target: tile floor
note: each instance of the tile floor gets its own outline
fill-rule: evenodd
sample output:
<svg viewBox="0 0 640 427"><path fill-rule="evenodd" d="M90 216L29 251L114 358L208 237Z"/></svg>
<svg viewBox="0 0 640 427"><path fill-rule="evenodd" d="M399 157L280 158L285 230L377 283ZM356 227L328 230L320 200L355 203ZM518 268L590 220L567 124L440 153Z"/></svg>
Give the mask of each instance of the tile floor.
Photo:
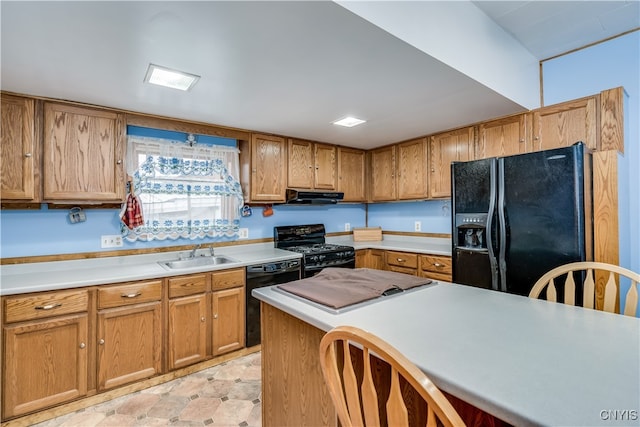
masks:
<svg viewBox="0 0 640 427"><path fill-rule="evenodd" d="M261 352L244 356L187 376L65 415L34 425L40 427L141 426L238 426L242 427L261 426L261 391L260 372Z"/></svg>

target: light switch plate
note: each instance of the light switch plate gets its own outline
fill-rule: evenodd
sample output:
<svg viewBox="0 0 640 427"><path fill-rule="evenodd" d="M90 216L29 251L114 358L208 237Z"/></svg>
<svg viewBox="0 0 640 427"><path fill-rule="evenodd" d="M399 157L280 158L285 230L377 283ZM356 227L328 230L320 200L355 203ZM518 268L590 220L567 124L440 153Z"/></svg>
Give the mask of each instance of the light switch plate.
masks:
<svg viewBox="0 0 640 427"><path fill-rule="evenodd" d="M249 231L248 228L239 228L238 238L241 239L248 239L249 235Z"/></svg>

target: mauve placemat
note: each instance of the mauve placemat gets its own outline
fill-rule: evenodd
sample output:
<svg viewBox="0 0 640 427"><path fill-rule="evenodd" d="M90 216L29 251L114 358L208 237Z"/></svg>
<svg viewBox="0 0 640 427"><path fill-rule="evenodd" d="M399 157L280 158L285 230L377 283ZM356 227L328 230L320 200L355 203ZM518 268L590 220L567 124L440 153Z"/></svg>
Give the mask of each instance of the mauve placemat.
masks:
<svg viewBox="0 0 640 427"><path fill-rule="evenodd" d="M296 295L335 309L377 298L387 290L397 288L405 290L431 283L431 279L414 276L406 274L387 271L363 268L350 269L344 268L325 268L315 276L279 285L278 288Z"/></svg>

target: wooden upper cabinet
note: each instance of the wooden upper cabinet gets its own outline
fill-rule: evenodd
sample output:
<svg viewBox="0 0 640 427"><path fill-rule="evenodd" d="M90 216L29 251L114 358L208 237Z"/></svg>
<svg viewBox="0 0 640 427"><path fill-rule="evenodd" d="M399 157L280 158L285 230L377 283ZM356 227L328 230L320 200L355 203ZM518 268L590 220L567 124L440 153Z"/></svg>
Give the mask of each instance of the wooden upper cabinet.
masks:
<svg viewBox="0 0 640 427"><path fill-rule="evenodd" d="M478 127L479 132L475 158L478 159L514 155L531 151L531 143L529 134L526 127L530 125L531 120L528 114L522 114L482 123Z"/></svg>
<svg viewBox="0 0 640 427"><path fill-rule="evenodd" d="M399 144L397 148L398 154L397 164L398 200L417 199L424 199L428 197L428 178L427 147L426 138L420 138L415 140Z"/></svg>
<svg viewBox="0 0 640 427"><path fill-rule="evenodd" d="M111 111L47 102L44 106L44 146L43 163L44 199L48 201L83 201L96 202L119 201L123 200L125 191L124 166L125 125L123 115Z"/></svg>
<svg viewBox="0 0 640 427"><path fill-rule="evenodd" d="M318 189L335 190L336 186L336 147L328 144L315 143L308 141L293 139L289 139L288 146L288 187L304 189Z"/></svg>
<svg viewBox="0 0 640 427"><path fill-rule="evenodd" d="M241 182L246 202L284 202L287 176L287 151L286 142L283 137L270 135L252 134L251 141L240 141Z"/></svg>
<svg viewBox="0 0 640 427"><path fill-rule="evenodd" d="M605 90L600 93L600 141L599 150L605 151L608 150L617 150L624 154L624 104L626 95L622 87L619 87L611 89Z"/></svg>
<svg viewBox="0 0 640 427"><path fill-rule="evenodd" d="M445 198L451 196L451 162L456 161L468 161L474 159L474 127L468 127L435 135L431 137L430 151L430 169L431 174L430 183L430 197L435 198Z"/></svg>
<svg viewBox="0 0 640 427"><path fill-rule="evenodd" d="M537 151L570 146L579 141L584 142L589 149L597 150L599 136L597 114L597 108L599 101L599 95L594 96L541 108L533 111L533 151Z"/></svg>
<svg viewBox="0 0 640 427"><path fill-rule="evenodd" d="M314 187L318 189L335 190L336 186L336 147L332 145L326 144L314 143L314 150L315 170L314 179Z"/></svg>
<svg viewBox="0 0 640 427"><path fill-rule="evenodd" d="M4 200L39 201L39 182L36 178L38 170L38 162L40 149L35 130L35 100L6 94L1 94L1 116L0 133L1 137L0 148L0 169L1 183L0 198Z"/></svg>
<svg viewBox="0 0 640 427"><path fill-rule="evenodd" d="M294 188L310 189L313 187L314 175L313 144L312 142L294 139L289 139L288 146L288 186Z"/></svg>
<svg viewBox="0 0 640 427"><path fill-rule="evenodd" d="M377 149L370 151L371 178L370 193L370 197L371 201L388 201L397 199L396 180L396 168L395 164L396 146L394 145Z"/></svg>
<svg viewBox="0 0 640 427"><path fill-rule="evenodd" d="M365 152L361 150L343 147L338 147L338 179L337 190L344 193L344 197L343 201L348 202L366 202L366 183L365 179L366 167L366 159Z"/></svg>

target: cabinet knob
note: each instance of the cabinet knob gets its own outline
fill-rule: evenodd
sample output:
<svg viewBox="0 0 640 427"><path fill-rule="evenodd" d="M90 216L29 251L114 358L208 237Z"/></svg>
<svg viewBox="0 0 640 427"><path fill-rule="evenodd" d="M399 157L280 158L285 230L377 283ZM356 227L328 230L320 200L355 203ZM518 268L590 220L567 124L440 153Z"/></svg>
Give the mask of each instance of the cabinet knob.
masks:
<svg viewBox="0 0 640 427"><path fill-rule="evenodd" d="M81 343L80 343L79 347L80 349L84 349L86 346L87 345L83 342Z"/></svg>
<svg viewBox="0 0 640 427"><path fill-rule="evenodd" d="M405 262L405 260L401 258L397 258L397 260L396 258L397 262Z"/></svg>
<svg viewBox="0 0 640 427"><path fill-rule="evenodd" d="M34 309L39 310L50 310L61 307L63 305L60 303L51 303L51 304L40 306L35 306Z"/></svg>
<svg viewBox="0 0 640 427"><path fill-rule="evenodd" d="M252 173L256 174L255 173L258 171L256 169L252 169Z"/></svg>
<svg viewBox="0 0 640 427"><path fill-rule="evenodd" d="M25 156L25 158L29 158L32 157L32 153L27 153L23 156Z"/></svg>
<svg viewBox="0 0 640 427"><path fill-rule="evenodd" d="M520 143L524 143L526 141L524 139L520 139L519 141Z"/></svg>
<svg viewBox="0 0 640 427"><path fill-rule="evenodd" d="M116 164L120 165L121 163L122 165L122 160L120 159L116 161Z"/></svg>
<svg viewBox="0 0 640 427"><path fill-rule="evenodd" d="M124 298L135 298L141 295L141 293L139 292L134 292L136 293L126 294L122 294L121 297Z"/></svg>
<svg viewBox="0 0 640 427"><path fill-rule="evenodd" d="M100 339L99 342L100 345L104 345L105 344L105 340L104 339Z"/></svg>
<svg viewBox="0 0 640 427"><path fill-rule="evenodd" d="M213 318L216 319L218 318L218 314L217 313L213 315Z"/></svg>
<svg viewBox="0 0 640 427"><path fill-rule="evenodd" d="M433 264L435 267L440 268L438 267L443 267L444 265L440 263L437 263L437 262Z"/></svg>
<svg viewBox="0 0 640 427"><path fill-rule="evenodd" d="M534 138L535 140L539 140L539 136L535 136Z"/></svg>
<svg viewBox="0 0 640 427"><path fill-rule="evenodd" d="M435 169L431 169L431 172L434 173L435 173Z"/></svg>
<svg viewBox="0 0 640 427"><path fill-rule="evenodd" d="M206 320L204 316L201 317L201 322L205 322Z"/></svg>

